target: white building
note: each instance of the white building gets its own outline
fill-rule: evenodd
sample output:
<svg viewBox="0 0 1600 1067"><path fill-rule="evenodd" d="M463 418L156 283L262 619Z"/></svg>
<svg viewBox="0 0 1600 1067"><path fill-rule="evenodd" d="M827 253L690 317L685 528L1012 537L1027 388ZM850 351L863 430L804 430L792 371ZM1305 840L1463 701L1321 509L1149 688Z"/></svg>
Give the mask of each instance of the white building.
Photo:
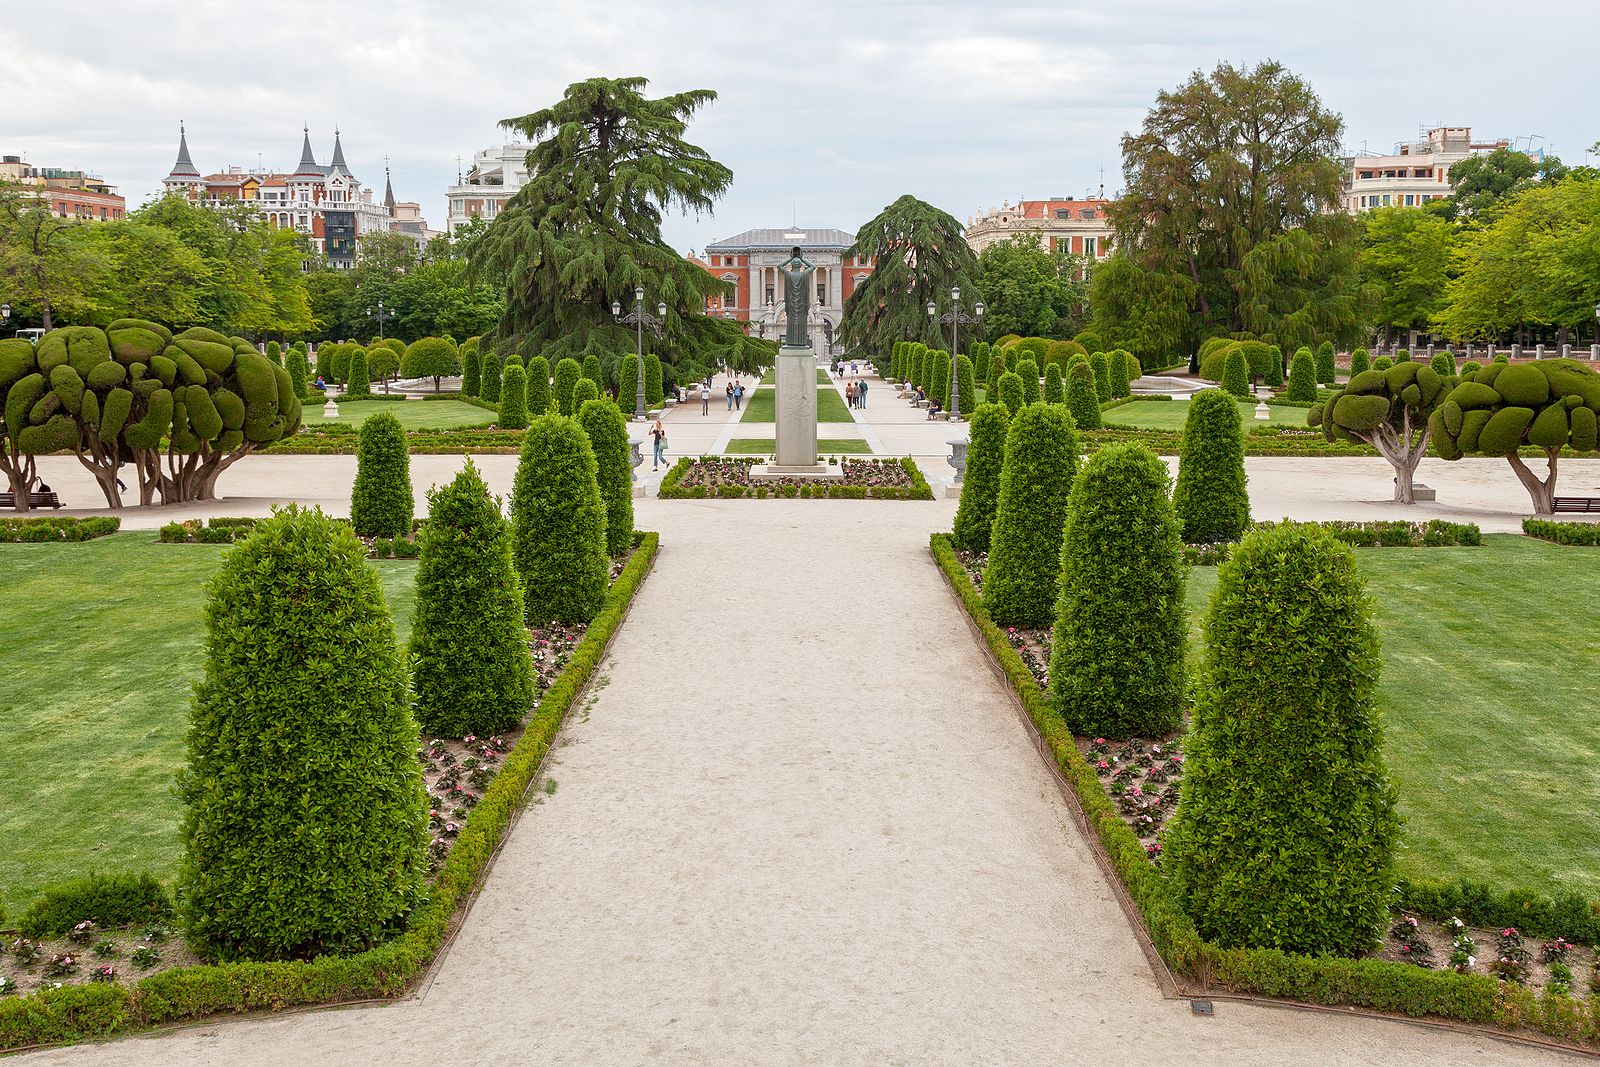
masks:
<svg viewBox="0 0 1600 1067"><path fill-rule="evenodd" d="M1472 140L1470 127L1438 127L1426 131L1422 141L1397 145L1394 154L1352 156L1347 161L1346 187L1343 202L1346 212L1353 214L1379 207L1398 206L1415 207L1449 196L1453 190L1448 175L1450 167L1463 159L1510 147L1508 139L1476 142Z"/></svg>
<svg viewBox="0 0 1600 1067"><path fill-rule="evenodd" d="M764 228L750 230L706 245L704 259L690 258L733 288L731 294L708 302L708 314L746 322L750 335L780 340L787 328L780 266L788 261L794 247L799 246L805 259L816 267L813 279L815 290L809 314L808 332L813 349L821 359L837 355L836 334L846 299L874 268L867 257L845 259L843 254L855 241L853 233L833 228L792 229Z"/></svg>
<svg viewBox="0 0 1600 1067"><path fill-rule="evenodd" d="M991 245L1019 234L1033 233L1040 236L1042 246L1048 251L1059 251L1088 256L1093 260L1104 259L1111 251L1113 231L1108 215L1109 200L1098 197L1090 198L1057 197L1044 200L1020 200L1014 204L1008 201L969 217L965 231L965 239L976 255Z"/></svg>
<svg viewBox="0 0 1600 1067"><path fill-rule="evenodd" d="M491 223L509 199L526 184L530 176L526 166L526 157L533 145L512 143L481 150L474 156L471 167L460 182L447 188L447 233L453 236L457 228L477 217Z"/></svg>

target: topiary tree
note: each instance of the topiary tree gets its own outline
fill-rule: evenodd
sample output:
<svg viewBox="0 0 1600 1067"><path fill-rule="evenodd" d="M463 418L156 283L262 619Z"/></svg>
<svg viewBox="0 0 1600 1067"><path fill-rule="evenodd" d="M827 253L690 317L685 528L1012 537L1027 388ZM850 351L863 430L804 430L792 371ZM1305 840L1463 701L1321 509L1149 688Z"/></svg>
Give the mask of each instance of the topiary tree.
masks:
<svg viewBox="0 0 1600 1067"><path fill-rule="evenodd" d="M988 361L988 372L986 382L986 388L991 391L997 390L1000 377L1006 372L1005 359L1003 353L999 351L991 351Z"/></svg>
<svg viewBox="0 0 1600 1067"><path fill-rule="evenodd" d="M1370 354L1367 348L1358 347L1351 353L1350 368L1350 376L1354 376L1371 368Z"/></svg>
<svg viewBox="0 0 1600 1067"><path fill-rule="evenodd" d="M1206 388L1190 400L1180 450L1180 466L1172 501L1183 541L1193 544L1212 544L1236 541L1250 525L1250 510L1244 461L1242 421L1235 399L1220 390Z"/></svg>
<svg viewBox="0 0 1600 1067"><path fill-rule="evenodd" d="M609 583L605 505L599 487L596 459L588 437L574 418L549 413L533 419L526 433L514 485L511 509L517 568L524 586L525 616L530 622L589 622L602 608Z"/></svg>
<svg viewBox="0 0 1600 1067"><path fill-rule="evenodd" d="M587 377L583 377L575 384L573 392L573 401L575 409L581 410L583 404L591 400L599 399L600 394L598 387L595 382Z"/></svg>
<svg viewBox="0 0 1600 1067"><path fill-rule="evenodd" d="M290 505L261 522L224 556L221 569L207 586L205 667L192 702L186 766L179 776L179 793L186 806L180 833L183 851L178 877L181 914L189 945L209 960L310 958L359 951L401 930L408 914L421 900L426 846L426 798L417 758L418 731L407 705L405 672L376 573L366 562L366 548L343 522Z"/></svg>
<svg viewBox="0 0 1600 1067"><path fill-rule="evenodd" d="M1039 370L1035 361L1030 358L1019 358L1015 372L1021 380L1023 391L1023 402L1029 405L1041 403L1042 399Z"/></svg>
<svg viewBox="0 0 1600 1067"><path fill-rule="evenodd" d="M1583 363L1567 358L1513 364L1496 362L1462 375L1429 419L1433 442L1441 458L1452 461L1471 454L1504 457L1529 493L1536 514L1553 513L1559 453L1565 447L1584 453L1597 448L1597 415L1600 411L1600 376ZM1542 450L1547 460L1547 477L1540 479L1521 458L1518 450L1526 445ZM1416 365L1399 363L1390 375ZM1431 374L1430 367L1418 372Z"/></svg>
<svg viewBox="0 0 1600 1067"><path fill-rule="evenodd" d="M639 384L639 361L636 354L629 354L624 356L619 368L618 385L619 406L631 413L636 412L638 404Z"/></svg>
<svg viewBox="0 0 1600 1067"><path fill-rule="evenodd" d="M581 378L594 382L597 388L597 392L603 381L600 360L597 354L589 353L584 356L581 365Z"/></svg>
<svg viewBox="0 0 1600 1067"><path fill-rule="evenodd" d="M462 395L472 397L479 397L482 384L482 358L479 352L478 339L473 338L460 348L463 370Z"/></svg>
<svg viewBox="0 0 1600 1067"><path fill-rule="evenodd" d="M996 391L999 402L1003 404L1011 415L1018 413L1025 404L1025 398L1024 387L1022 379L1012 371L1006 371L1001 374Z"/></svg>
<svg viewBox="0 0 1600 1067"><path fill-rule="evenodd" d="M930 382L929 393L944 410L949 410L951 365L950 354L938 349L931 353L931 369L929 373Z"/></svg>
<svg viewBox="0 0 1600 1067"><path fill-rule="evenodd" d="M1358 956L1379 944L1393 894L1392 861L1398 833L1393 791L1384 766L1376 689L1380 666L1372 603L1364 590L1352 550L1316 526L1286 524L1249 533L1218 570L1217 586L1204 623L1204 672L1185 743L1185 776L1176 816L1165 835L1164 860L1174 889L1201 937L1227 947L1267 947L1293 952Z"/></svg>
<svg viewBox="0 0 1600 1067"><path fill-rule="evenodd" d="M1285 384L1284 365L1284 358L1280 347L1276 344L1268 346L1269 353L1265 365L1264 384L1275 389Z"/></svg>
<svg viewBox="0 0 1600 1067"><path fill-rule="evenodd" d="M1317 348L1315 360L1316 381L1320 384L1333 385L1336 381L1336 358L1334 346L1331 341L1324 341Z"/></svg>
<svg viewBox="0 0 1600 1067"><path fill-rule="evenodd" d="M1431 434L1430 418L1448 390L1448 381L1426 366L1409 361L1384 371L1372 370L1353 376L1331 397L1308 410L1307 424L1321 427L1327 440L1361 441L1374 447L1394 468L1394 501L1404 503L1414 503L1414 473L1422 457L1427 453Z"/></svg>
<svg viewBox="0 0 1600 1067"><path fill-rule="evenodd" d="M265 347L265 355L268 360L279 366L283 365L280 344L274 340L268 341Z"/></svg>
<svg viewBox="0 0 1600 1067"><path fill-rule="evenodd" d="M1385 356L1380 356L1373 361L1371 369L1376 370L1385 371L1392 368L1394 364L1390 358Z"/></svg>
<svg viewBox="0 0 1600 1067"><path fill-rule="evenodd" d="M324 342L316 347L314 368L316 377L328 382L333 380L332 369L332 357L338 346L335 342Z"/></svg>
<svg viewBox="0 0 1600 1067"><path fill-rule="evenodd" d="M289 375L294 396L303 400L307 397L307 386L310 370L304 349L292 348L288 351L287 364L287 371Z"/></svg>
<svg viewBox="0 0 1600 1067"><path fill-rule="evenodd" d="M440 391L442 377L461 373L462 367L457 346L447 338L427 337L414 342L406 348L405 353L400 362L400 375L411 379L427 377L433 377L436 392Z"/></svg>
<svg viewBox="0 0 1600 1067"><path fill-rule="evenodd" d="M1094 377L1097 397L1100 403L1107 402L1113 398L1110 375L1109 362L1104 352L1097 352L1089 357L1090 366Z"/></svg>
<svg viewBox="0 0 1600 1067"><path fill-rule="evenodd" d="M1060 365L1053 363L1046 367L1042 397L1044 403L1065 403L1065 386Z"/></svg>
<svg viewBox="0 0 1600 1067"><path fill-rule="evenodd" d="M1317 397L1316 366L1309 348L1302 346L1295 354L1291 362L1288 384L1285 397L1289 402L1314 403Z"/></svg>
<svg viewBox="0 0 1600 1067"><path fill-rule="evenodd" d="M1131 386L1130 382L1128 364L1125 354L1119 351L1114 351L1108 355L1108 368L1113 398L1123 398L1131 395Z"/></svg>
<svg viewBox="0 0 1600 1067"><path fill-rule="evenodd" d="M531 418L549 413L551 402L551 393L550 370L548 362L544 356L534 356L528 362L526 373L526 410Z"/></svg>
<svg viewBox="0 0 1600 1067"><path fill-rule="evenodd" d="M994 522L991 533L991 550L982 585L984 606L999 625L1043 626L1053 618L1060 561L1059 554L1067 501L1078 458L1078 443L1069 414L1059 406L1027 403L1010 420Z"/></svg>
<svg viewBox="0 0 1600 1067"><path fill-rule="evenodd" d="M428 737L493 736L515 728L529 710L535 695L533 667L523 620L523 593L513 560L510 528L502 516L500 500L492 496L470 457L454 480L429 492L429 516L419 533L419 559L410 648L417 720Z"/></svg>
<svg viewBox="0 0 1600 1067"><path fill-rule="evenodd" d="M975 375L972 360L963 353L955 358L955 373L959 375L959 409L951 407L952 417L963 417L971 414L977 406L978 401Z"/></svg>
<svg viewBox="0 0 1600 1067"><path fill-rule="evenodd" d="M352 398L364 398L372 396L370 382L366 349L354 345L349 356L346 396Z"/></svg>
<svg viewBox="0 0 1600 1067"><path fill-rule="evenodd" d="M652 352L645 355L645 383L647 404L650 411L662 408L664 400L663 371L661 358Z"/></svg>
<svg viewBox="0 0 1600 1067"><path fill-rule="evenodd" d="M1448 351L1439 351L1434 354L1430 361L1431 368L1443 378L1454 378L1457 373L1454 355Z"/></svg>
<svg viewBox="0 0 1600 1067"><path fill-rule="evenodd" d="M501 361L497 355L491 351L482 352L482 361L480 389L480 398L489 403L498 403L500 399L502 371Z"/></svg>
<svg viewBox="0 0 1600 1067"><path fill-rule="evenodd" d="M562 415L570 416L574 414L573 399L573 390L581 375L581 366L574 358L566 357L557 362L554 373L553 393L557 412Z"/></svg>
<svg viewBox="0 0 1600 1067"><path fill-rule="evenodd" d="M368 346L366 350L369 379L381 381L387 393L389 382L397 373L405 350L404 345L392 338L373 346Z"/></svg>
<svg viewBox="0 0 1600 1067"><path fill-rule="evenodd" d="M1464 379L1468 372L1473 372L1479 370L1482 366L1476 361L1468 360L1461 365L1460 374Z"/></svg>
<svg viewBox="0 0 1600 1067"><path fill-rule="evenodd" d="M509 361L502 377L498 417L496 423L501 429L524 429L529 425L528 390L526 373L520 363Z"/></svg>
<svg viewBox="0 0 1600 1067"><path fill-rule="evenodd" d="M1246 353L1239 348L1234 348L1227 351L1221 382L1221 387L1224 392L1236 397L1247 398L1251 395L1251 376Z"/></svg>
<svg viewBox="0 0 1600 1067"><path fill-rule="evenodd" d="M1184 699L1184 656L1187 630L1184 605L1185 567L1176 518L1168 498L1169 480L1166 464L1148 449L1133 443L1111 443L1094 452L1077 475L1070 494L1060 556L1060 597L1056 610L1048 681L1067 727L1079 736L1162 737L1178 728Z"/></svg>
<svg viewBox="0 0 1600 1067"><path fill-rule="evenodd" d="M608 399L592 397L580 404L578 420L589 440L596 460L598 485L605 508L607 554L618 558L631 548L634 525L631 453L626 423L620 410Z"/></svg>
<svg viewBox="0 0 1600 1067"><path fill-rule="evenodd" d="M1141 378L1143 373L1139 359L1131 353L1124 350L1120 350L1127 368L1130 383Z"/></svg>
<svg viewBox="0 0 1600 1067"><path fill-rule="evenodd" d="M399 537L410 533L413 513L413 496L409 476L409 459L405 432L395 416L385 411L367 418L360 430L357 459L357 473L351 497L351 525L359 535L370 537Z"/></svg>
<svg viewBox="0 0 1600 1067"><path fill-rule="evenodd" d="M1394 358L1394 364L1398 364L1411 361L1411 354L1409 349L1402 348L1397 350L1396 354Z"/></svg>
<svg viewBox="0 0 1600 1067"><path fill-rule="evenodd" d="M975 409L971 421L966 473L953 526L952 538L957 546L975 552L987 552L990 546L990 536L998 500L1010 414L1002 403L986 402Z"/></svg>
<svg viewBox="0 0 1600 1067"><path fill-rule="evenodd" d="M1069 369L1066 385L1066 407L1071 414L1077 428L1084 430L1102 428L1101 412L1092 370L1086 362L1074 362Z"/></svg>

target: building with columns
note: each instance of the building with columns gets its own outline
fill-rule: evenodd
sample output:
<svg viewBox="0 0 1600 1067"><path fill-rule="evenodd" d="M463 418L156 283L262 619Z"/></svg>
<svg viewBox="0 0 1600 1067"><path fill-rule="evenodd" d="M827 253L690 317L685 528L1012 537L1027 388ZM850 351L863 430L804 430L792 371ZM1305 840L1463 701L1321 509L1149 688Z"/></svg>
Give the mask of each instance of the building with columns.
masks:
<svg viewBox="0 0 1600 1067"><path fill-rule="evenodd" d="M476 154L466 175L447 189L447 233L453 236L457 229L477 217L491 223L507 201L526 184L530 176L526 166L526 157L532 146L527 144L510 143L481 150Z"/></svg>
<svg viewBox="0 0 1600 1067"><path fill-rule="evenodd" d="M855 241L854 233L832 228L751 229L707 245L703 258L693 257L705 270L733 287L729 295L711 301L707 313L746 323L751 335L778 341L787 329L780 266L789 259L793 248L798 245L805 259L816 267L808 333L819 359L838 354L837 329L842 318L844 303L873 268L867 257L845 259L844 253Z"/></svg>
<svg viewBox="0 0 1600 1067"><path fill-rule="evenodd" d="M1101 197L1091 198L1058 197L1044 200L1020 200L1014 204L1008 201L969 217L964 236L976 255L989 246L1018 234L1033 233L1040 235L1043 247L1051 251L1064 251L1098 260L1109 255L1114 234L1106 211L1113 201Z"/></svg>

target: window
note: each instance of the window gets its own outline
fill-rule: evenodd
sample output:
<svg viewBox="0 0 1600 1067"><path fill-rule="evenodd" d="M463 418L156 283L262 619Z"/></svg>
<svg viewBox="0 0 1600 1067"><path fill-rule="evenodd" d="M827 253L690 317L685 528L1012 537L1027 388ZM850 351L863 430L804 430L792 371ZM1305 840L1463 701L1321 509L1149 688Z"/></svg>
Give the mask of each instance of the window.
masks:
<svg viewBox="0 0 1600 1067"><path fill-rule="evenodd" d="M1385 193L1382 197L1382 202L1383 206L1390 206L1390 195Z"/></svg>
<svg viewBox="0 0 1600 1067"><path fill-rule="evenodd" d="M1405 206L1415 206L1415 196L1412 194L1405 194L1404 201Z"/></svg>
<svg viewBox="0 0 1600 1067"><path fill-rule="evenodd" d="M1055 217L1059 219L1070 219L1070 209L1062 208L1055 209Z"/></svg>
<svg viewBox="0 0 1600 1067"><path fill-rule="evenodd" d="M1086 256L1094 258L1097 254L1097 239L1093 237L1085 237L1083 240L1083 251Z"/></svg>
<svg viewBox="0 0 1600 1067"><path fill-rule="evenodd" d="M775 302L775 291L774 287L770 285L766 287L765 294L765 300L767 305L773 305Z"/></svg>
<svg viewBox="0 0 1600 1067"><path fill-rule="evenodd" d="M1088 220L1091 220L1097 217L1097 212L1093 209L1083 209L1080 214L1080 218Z"/></svg>

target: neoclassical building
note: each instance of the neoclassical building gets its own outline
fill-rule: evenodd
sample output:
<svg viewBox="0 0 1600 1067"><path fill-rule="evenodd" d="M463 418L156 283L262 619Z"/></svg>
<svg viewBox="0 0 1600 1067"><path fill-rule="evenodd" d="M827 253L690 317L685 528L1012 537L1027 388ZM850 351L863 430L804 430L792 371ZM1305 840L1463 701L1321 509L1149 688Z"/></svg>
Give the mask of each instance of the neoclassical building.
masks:
<svg viewBox="0 0 1600 1067"><path fill-rule="evenodd" d="M997 207L991 207L969 218L965 232L966 241L975 253L980 253L990 245L1021 233L1038 233L1046 250L1069 252L1076 255L1086 255L1095 260L1106 258L1111 249L1113 231L1106 213L1112 201L1101 198L1076 198L1064 197L1045 200L1021 200L1014 204L1008 201Z"/></svg>
<svg viewBox="0 0 1600 1067"><path fill-rule="evenodd" d="M710 273L735 287L730 295L710 302L708 313L748 323L750 335L779 340L787 327L779 267L788 260L794 247L799 246L805 259L816 267L808 333L819 359L839 354L836 335L845 301L874 267L866 257L846 259L843 254L855 241L853 233L833 228L757 228L706 245L703 258L690 257Z"/></svg>

